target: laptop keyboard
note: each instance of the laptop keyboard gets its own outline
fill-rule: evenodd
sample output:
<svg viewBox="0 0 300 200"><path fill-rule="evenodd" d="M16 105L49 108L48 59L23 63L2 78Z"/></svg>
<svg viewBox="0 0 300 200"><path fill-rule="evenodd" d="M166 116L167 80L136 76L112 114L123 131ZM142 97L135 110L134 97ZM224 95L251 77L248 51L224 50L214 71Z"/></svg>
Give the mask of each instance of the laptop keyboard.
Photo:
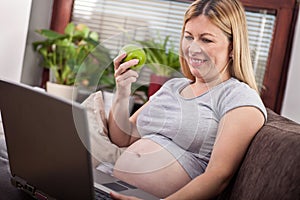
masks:
<svg viewBox="0 0 300 200"><path fill-rule="evenodd" d="M111 195L107 193L96 188L95 189L95 199L98 200L111 200L113 199L109 196Z"/></svg>

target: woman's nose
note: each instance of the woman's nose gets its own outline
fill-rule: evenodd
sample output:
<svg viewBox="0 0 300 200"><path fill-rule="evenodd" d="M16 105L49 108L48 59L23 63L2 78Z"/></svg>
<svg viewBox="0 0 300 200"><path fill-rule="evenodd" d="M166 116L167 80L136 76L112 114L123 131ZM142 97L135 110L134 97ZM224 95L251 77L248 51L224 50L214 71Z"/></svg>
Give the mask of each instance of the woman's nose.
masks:
<svg viewBox="0 0 300 200"><path fill-rule="evenodd" d="M202 48L200 46L197 42L193 41L190 45L189 52L190 54L194 54L201 53L202 52Z"/></svg>

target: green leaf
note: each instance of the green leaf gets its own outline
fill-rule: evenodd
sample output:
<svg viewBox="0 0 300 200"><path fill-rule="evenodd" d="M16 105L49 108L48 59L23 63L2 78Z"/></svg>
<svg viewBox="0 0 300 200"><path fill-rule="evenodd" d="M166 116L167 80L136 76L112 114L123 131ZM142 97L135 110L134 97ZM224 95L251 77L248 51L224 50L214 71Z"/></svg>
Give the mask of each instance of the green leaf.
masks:
<svg viewBox="0 0 300 200"><path fill-rule="evenodd" d="M166 36L166 37L163 44L163 49L166 49L168 41L169 41L170 36Z"/></svg>
<svg viewBox="0 0 300 200"><path fill-rule="evenodd" d="M90 31L90 29L84 24L78 24L76 27L75 31L74 36L82 38L88 38Z"/></svg>
<svg viewBox="0 0 300 200"><path fill-rule="evenodd" d="M91 32L89 36L89 38L90 38L95 41L98 41L99 40L99 36L97 32Z"/></svg>
<svg viewBox="0 0 300 200"><path fill-rule="evenodd" d="M63 68L65 69L62 71L62 75L61 76L62 80L64 80L65 81L71 72L72 71L70 67L67 65Z"/></svg>
<svg viewBox="0 0 300 200"><path fill-rule="evenodd" d="M73 36L74 30L75 30L75 26L74 23L70 22L72 23L69 23L66 27L64 31L64 33L68 35Z"/></svg>
<svg viewBox="0 0 300 200"><path fill-rule="evenodd" d="M46 58L48 54L48 52L47 48L43 47L45 48L40 48L39 51L44 58Z"/></svg>
<svg viewBox="0 0 300 200"><path fill-rule="evenodd" d="M71 46L74 46L74 44L66 38L62 40L58 40L54 43L58 46L65 47Z"/></svg>
<svg viewBox="0 0 300 200"><path fill-rule="evenodd" d="M32 43L33 49L35 51L42 46L45 46L46 45L48 41L37 41Z"/></svg>
<svg viewBox="0 0 300 200"><path fill-rule="evenodd" d="M35 31L44 37L50 40L54 40L65 37L64 35L51 30L43 29L39 29L41 30L37 30Z"/></svg>

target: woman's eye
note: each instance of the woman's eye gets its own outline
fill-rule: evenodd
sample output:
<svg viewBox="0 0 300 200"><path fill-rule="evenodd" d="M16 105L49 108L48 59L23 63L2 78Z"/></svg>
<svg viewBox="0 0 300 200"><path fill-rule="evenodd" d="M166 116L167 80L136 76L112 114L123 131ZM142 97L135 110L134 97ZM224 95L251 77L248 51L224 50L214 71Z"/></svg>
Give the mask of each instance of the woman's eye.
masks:
<svg viewBox="0 0 300 200"><path fill-rule="evenodd" d="M192 36L185 36L185 39L189 40L193 40Z"/></svg>
<svg viewBox="0 0 300 200"><path fill-rule="evenodd" d="M201 40L206 43L211 43L213 41L205 38L204 38Z"/></svg>

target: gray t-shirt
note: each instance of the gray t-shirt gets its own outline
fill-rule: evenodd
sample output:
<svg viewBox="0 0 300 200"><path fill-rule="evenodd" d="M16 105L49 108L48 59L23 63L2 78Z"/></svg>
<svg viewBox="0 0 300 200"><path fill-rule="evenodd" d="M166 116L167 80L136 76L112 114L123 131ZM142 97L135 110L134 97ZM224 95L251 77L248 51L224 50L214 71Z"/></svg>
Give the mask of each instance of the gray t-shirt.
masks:
<svg viewBox="0 0 300 200"><path fill-rule="evenodd" d="M205 93L197 97L191 98L184 98L180 93L183 88L190 84L190 80L185 78L174 78L165 83L150 99L148 104L140 113L137 120L137 127L139 132L143 138L149 138L162 146L166 149L173 155L192 178L194 178L204 172L210 158L216 137L219 123L222 117L229 111L235 108L243 106L253 106L259 109L267 119L266 109L257 92L244 83L232 78L212 88Z"/></svg>

